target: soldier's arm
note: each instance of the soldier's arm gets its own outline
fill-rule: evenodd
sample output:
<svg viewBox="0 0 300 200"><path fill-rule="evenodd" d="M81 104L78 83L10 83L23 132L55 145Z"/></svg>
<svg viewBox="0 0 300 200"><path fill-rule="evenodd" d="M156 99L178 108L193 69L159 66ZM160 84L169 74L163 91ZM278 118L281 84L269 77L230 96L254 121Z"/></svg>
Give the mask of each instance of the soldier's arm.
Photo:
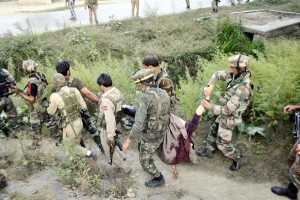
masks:
<svg viewBox="0 0 300 200"><path fill-rule="evenodd" d="M135 116L135 122L131 130L129 135L129 139L131 140L137 135L141 134L144 129L144 124L147 114L147 105L144 99L142 98L140 98L138 104L138 105Z"/></svg>
<svg viewBox="0 0 300 200"><path fill-rule="evenodd" d="M79 106L80 104L81 111L83 109L87 109L87 106L83 98L78 90L75 90L76 95Z"/></svg>
<svg viewBox="0 0 300 200"><path fill-rule="evenodd" d="M95 103L99 103L100 99L93 93L85 87L80 90L80 92L85 96Z"/></svg>
<svg viewBox="0 0 300 200"><path fill-rule="evenodd" d="M114 140L114 136L116 135L115 131L116 127L116 122L114 112L115 108L112 102L109 100L105 98L103 98L102 101L102 105L100 109L103 111L105 119L106 127L107 136L110 141L112 141Z"/></svg>
<svg viewBox="0 0 300 200"><path fill-rule="evenodd" d="M212 93L214 89L214 87L218 80L220 80L225 81L227 76L229 75L229 72L225 71L218 71L214 73L213 74L209 82L208 83L208 87L205 87L204 90L204 95L207 97L211 96Z"/></svg>
<svg viewBox="0 0 300 200"><path fill-rule="evenodd" d="M34 103L36 98L37 92L37 85L35 84L28 84L28 90L29 94L27 95L23 93L22 92L18 93L24 100L32 104Z"/></svg>
<svg viewBox="0 0 300 200"><path fill-rule="evenodd" d="M54 115L56 112L58 108L58 102L57 104L59 96L57 93L52 93L54 94L51 94L49 101L50 101L49 108L48 106L47 111L50 115Z"/></svg>
<svg viewBox="0 0 300 200"><path fill-rule="evenodd" d="M236 90L232 97L230 99L225 106L215 105L214 104L211 110L214 115L220 115L218 114L226 115L230 115L239 108L242 102L248 102L251 96L251 91L245 86L239 86Z"/></svg>
<svg viewBox="0 0 300 200"><path fill-rule="evenodd" d="M208 81L208 85L216 85L217 81L220 80L225 81L227 76L228 76L230 72L223 70L224 71L220 71L214 72L209 82Z"/></svg>

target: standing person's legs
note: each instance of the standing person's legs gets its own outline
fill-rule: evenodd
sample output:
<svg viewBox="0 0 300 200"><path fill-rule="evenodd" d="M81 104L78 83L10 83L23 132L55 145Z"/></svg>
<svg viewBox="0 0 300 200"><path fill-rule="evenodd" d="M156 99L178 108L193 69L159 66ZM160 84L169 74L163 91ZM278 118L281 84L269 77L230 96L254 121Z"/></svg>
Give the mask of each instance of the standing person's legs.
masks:
<svg viewBox="0 0 300 200"><path fill-rule="evenodd" d="M97 6L96 5L92 5L92 9L94 16L95 23L98 24L97 13Z"/></svg>
<svg viewBox="0 0 300 200"><path fill-rule="evenodd" d="M163 175L159 172L154 163L153 156L153 155L158 148L159 148L160 144L157 144L153 143L153 144L141 142L140 147L139 159L142 167L143 167L143 170L155 178L145 182L145 185L149 187L160 187L164 186L165 182Z"/></svg>
<svg viewBox="0 0 300 200"><path fill-rule="evenodd" d="M187 10L190 9L190 0L186 0L186 3L187 7L186 8Z"/></svg>
<svg viewBox="0 0 300 200"><path fill-rule="evenodd" d="M81 137L81 133L83 129L81 118L76 120L75 121L63 128L63 140L68 142L73 145L76 150L86 156L90 156L88 154L92 153L85 148L80 145Z"/></svg>
<svg viewBox="0 0 300 200"><path fill-rule="evenodd" d="M139 0L134 0L136 1L136 5L135 5L137 10L136 11L136 16L139 17Z"/></svg>
<svg viewBox="0 0 300 200"><path fill-rule="evenodd" d="M92 7L90 4L88 8L89 10L89 17L90 25L94 24L93 23L93 19L92 18L93 12Z"/></svg>
<svg viewBox="0 0 300 200"><path fill-rule="evenodd" d="M232 145L232 134L233 130L236 126L235 122L233 118L223 117L225 118L220 118L218 134L217 135L217 139L216 141L218 149L221 150L224 155L229 158L233 160L233 164L230 166L230 170L234 171L238 170L242 166L246 164L247 163L247 159L242 156L241 155L239 151Z"/></svg>
<svg viewBox="0 0 300 200"><path fill-rule="evenodd" d="M296 152L296 149L297 143L296 143L291 151L289 158L289 164L292 159L294 159L294 163L292 165L290 169L290 175L291 181L288 186L287 188L275 186L271 188L271 191L277 195L287 197L291 199L297 199L298 188L300 187L300 163L299 156ZM295 155L295 160L294 158Z"/></svg>
<svg viewBox="0 0 300 200"><path fill-rule="evenodd" d="M5 105L4 110L7 116L8 122L13 130L17 129L19 126L19 124L17 118L17 112L16 108L13 103L11 99L9 98L11 97L4 97L5 101Z"/></svg>
<svg viewBox="0 0 300 200"><path fill-rule="evenodd" d="M131 0L132 6L132 17L134 17L135 4L136 4L135 0Z"/></svg>
<svg viewBox="0 0 300 200"><path fill-rule="evenodd" d="M74 8L75 3L74 0L70 0L69 2L69 6L71 14L71 20L76 20L76 16Z"/></svg>
<svg viewBox="0 0 300 200"><path fill-rule="evenodd" d="M218 11L217 4L217 0L212 0L211 5L212 3L212 6L213 12L217 12Z"/></svg>
<svg viewBox="0 0 300 200"><path fill-rule="evenodd" d="M196 154L201 157L206 157L211 158L213 157L213 153L217 148L217 142L216 144L218 129L219 131L219 125L220 115L215 121L210 128L210 131L207 138L206 143L206 147L203 148L196 151Z"/></svg>

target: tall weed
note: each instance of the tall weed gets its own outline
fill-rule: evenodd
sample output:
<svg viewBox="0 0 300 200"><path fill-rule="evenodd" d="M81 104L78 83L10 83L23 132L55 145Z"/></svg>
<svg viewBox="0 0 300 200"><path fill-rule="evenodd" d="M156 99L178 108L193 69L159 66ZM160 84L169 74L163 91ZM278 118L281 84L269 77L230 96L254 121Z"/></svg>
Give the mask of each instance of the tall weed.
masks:
<svg viewBox="0 0 300 200"><path fill-rule="evenodd" d="M288 104L294 104L299 103L300 95L300 76L299 72L300 68L300 60L299 56L300 50L300 42L283 39L279 39L274 41L265 42L266 48L265 55L257 51L255 51L257 58L251 56L250 67L252 74L251 80L254 85L254 92L250 109L247 121L252 124L258 125L263 124L270 126L276 125L278 121L287 119L287 115L283 115L283 107ZM230 70L227 60L230 55L222 53L216 53L211 62L205 59L199 58L198 63L200 67L196 77L185 79L180 81L181 88L178 92L178 95L181 100L180 107L185 113L189 118L194 113L199 99L203 99L203 94L202 90L206 85L214 72L220 70ZM224 83L219 81L215 87L211 102L218 104L218 98L222 96L224 91Z"/></svg>

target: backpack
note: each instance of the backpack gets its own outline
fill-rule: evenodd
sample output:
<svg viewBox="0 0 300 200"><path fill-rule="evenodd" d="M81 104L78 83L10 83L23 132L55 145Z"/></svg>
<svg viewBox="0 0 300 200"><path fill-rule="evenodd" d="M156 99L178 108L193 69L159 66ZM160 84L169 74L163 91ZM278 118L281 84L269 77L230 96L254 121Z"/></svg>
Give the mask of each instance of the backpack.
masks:
<svg viewBox="0 0 300 200"><path fill-rule="evenodd" d="M188 137L185 125L186 123L184 120L177 116L171 113L170 118L169 129L165 135L164 139L160 146L158 150L158 155L163 162L170 165L174 165L178 164L182 162L191 162L195 164L199 161L192 147L192 144L190 138Z"/></svg>

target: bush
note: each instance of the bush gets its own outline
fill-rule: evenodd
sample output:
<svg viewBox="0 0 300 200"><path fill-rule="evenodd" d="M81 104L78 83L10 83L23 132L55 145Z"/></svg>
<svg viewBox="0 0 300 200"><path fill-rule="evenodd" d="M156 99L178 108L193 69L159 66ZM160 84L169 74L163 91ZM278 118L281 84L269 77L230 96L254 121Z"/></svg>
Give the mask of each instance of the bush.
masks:
<svg viewBox="0 0 300 200"><path fill-rule="evenodd" d="M299 103L300 95L300 76L299 72L300 68L300 60L299 56L300 50L300 43L297 39L296 41L281 39L264 43L266 46L265 56L256 50L257 59L251 56L250 66L252 74L251 80L254 85L254 92L252 100L252 107L250 107L249 116L249 122L257 125L262 124L266 124L270 126L278 124L278 120L286 120L288 116L283 114L283 107L287 104L294 104ZM227 59L230 55L222 53L216 53L211 62L205 59L199 58L198 65L201 66L196 77L183 80L180 81L181 88L178 92L178 95L181 100L180 105L183 109L188 117L192 116L198 104L199 100L203 98L202 89L208 82L213 72L221 70L229 70ZM224 82L218 82L215 88L211 101L218 104L218 98L223 95L224 87Z"/></svg>
<svg viewBox="0 0 300 200"><path fill-rule="evenodd" d="M220 52L227 53L234 53L238 52L244 54L251 55L255 55L254 51L252 50L256 50L262 52L263 52L264 48L263 43L258 41L252 42L244 33L244 29L241 23L242 22L235 23L237 22L231 22L229 18L227 17L226 19L222 20L218 23L217 32L215 39L215 42L216 46Z"/></svg>

